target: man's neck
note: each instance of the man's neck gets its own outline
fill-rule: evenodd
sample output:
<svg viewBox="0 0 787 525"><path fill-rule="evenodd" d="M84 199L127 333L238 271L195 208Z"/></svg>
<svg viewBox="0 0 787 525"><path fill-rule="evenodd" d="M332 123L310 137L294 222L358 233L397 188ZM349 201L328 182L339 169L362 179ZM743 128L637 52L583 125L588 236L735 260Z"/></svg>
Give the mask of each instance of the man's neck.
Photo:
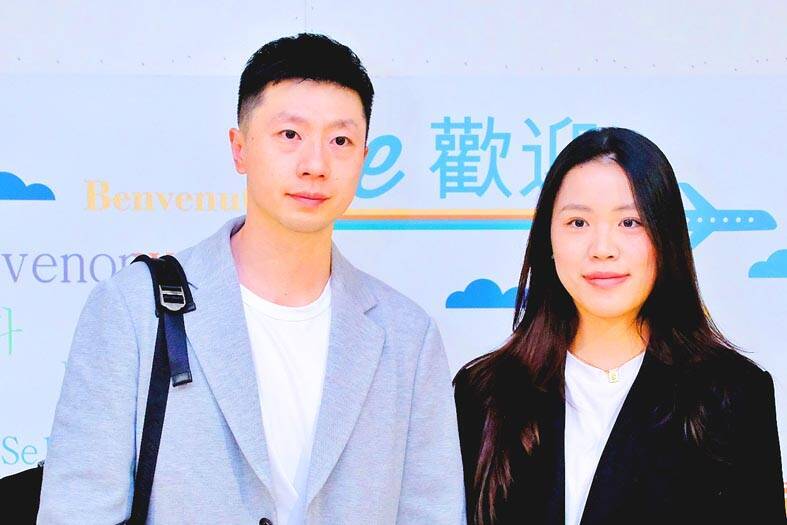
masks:
<svg viewBox="0 0 787 525"><path fill-rule="evenodd" d="M332 228L313 233L292 232L277 224L275 225L247 216L244 226L231 237L231 249L240 283L257 295L274 303L285 306L301 306L311 303L319 297L330 277L331 269Z"/></svg>
<svg viewBox="0 0 787 525"><path fill-rule="evenodd" d="M604 319L585 315L581 315L578 329L571 350L574 355L583 361L603 370L610 370L618 367L645 350L648 337L647 327L640 327L637 322L636 317L629 319Z"/></svg>

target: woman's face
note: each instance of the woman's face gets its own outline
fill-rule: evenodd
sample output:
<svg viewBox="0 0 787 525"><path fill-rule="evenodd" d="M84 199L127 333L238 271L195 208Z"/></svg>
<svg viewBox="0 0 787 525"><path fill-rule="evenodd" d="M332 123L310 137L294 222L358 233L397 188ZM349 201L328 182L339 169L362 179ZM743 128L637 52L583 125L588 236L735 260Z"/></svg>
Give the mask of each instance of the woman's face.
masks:
<svg viewBox="0 0 787 525"><path fill-rule="evenodd" d="M588 315L606 319L634 319L651 291L656 277L656 259L653 245L638 213L626 172L612 159L598 159L574 167L566 174L557 195L551 223L551 237L554 261L559 279L575 303L581 318Z"/></svg>

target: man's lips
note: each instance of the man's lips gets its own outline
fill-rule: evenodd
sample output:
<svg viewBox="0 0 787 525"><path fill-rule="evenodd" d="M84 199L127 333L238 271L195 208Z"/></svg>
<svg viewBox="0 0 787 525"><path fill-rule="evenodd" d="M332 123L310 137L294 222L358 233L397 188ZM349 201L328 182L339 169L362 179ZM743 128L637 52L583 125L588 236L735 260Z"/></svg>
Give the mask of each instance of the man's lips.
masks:
<svg viewBox="0 0 787 525"><path fill-rule="evenodd" d="M624 282L630 275L616 272L593 272L582 276L591 285L602 288L610 288L618 285Z"/></svg>
<svg viewBox="0 0 787 525"><path fill-rule="evenodd" d="M297 193L288 193L287 195L302 204L308 206L315 207L326 201L329 197L321 193L301 192Z"/></svg>

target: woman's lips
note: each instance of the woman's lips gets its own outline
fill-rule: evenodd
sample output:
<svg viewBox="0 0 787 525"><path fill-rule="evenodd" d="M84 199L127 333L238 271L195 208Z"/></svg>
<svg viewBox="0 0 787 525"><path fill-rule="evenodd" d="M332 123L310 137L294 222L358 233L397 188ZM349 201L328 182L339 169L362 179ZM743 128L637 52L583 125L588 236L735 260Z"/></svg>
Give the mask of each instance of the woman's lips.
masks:
<svg viewBox="0 0 787 525"><path fill-rule="evenodd" d="M588 274L582 276L591 285L601 288L610 288L618 285L624 282L629 276L628 274L615 273L611 272L595 272Z"/></svg>

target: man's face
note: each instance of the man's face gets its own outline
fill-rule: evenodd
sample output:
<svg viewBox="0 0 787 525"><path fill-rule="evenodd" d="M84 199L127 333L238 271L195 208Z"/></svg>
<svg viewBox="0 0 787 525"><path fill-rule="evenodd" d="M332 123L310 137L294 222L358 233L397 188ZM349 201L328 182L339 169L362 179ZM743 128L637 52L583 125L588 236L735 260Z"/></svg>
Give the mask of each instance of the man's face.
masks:
<svg viewBox="0 0 787 525"><path fill-rule="evenodd" d="M247 175L248 213L256 220L297 233L313 233L330 229L333 223L347 208L354 197L366 154L366 124L361 100L357 92L332 83L307 80L287 80L266 86L259 102L247 117L241 128L229 130L236 171Z"/></svg>

